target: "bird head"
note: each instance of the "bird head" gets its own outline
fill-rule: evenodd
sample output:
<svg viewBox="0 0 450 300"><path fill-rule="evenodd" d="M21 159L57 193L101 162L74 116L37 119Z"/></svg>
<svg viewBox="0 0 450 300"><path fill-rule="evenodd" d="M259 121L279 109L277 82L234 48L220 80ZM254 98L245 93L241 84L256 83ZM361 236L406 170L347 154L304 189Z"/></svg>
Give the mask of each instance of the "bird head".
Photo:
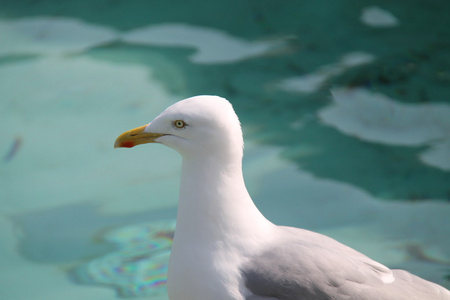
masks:
<svg viewBox="0 0 450 300"><path fill-rule="evenodd" d="M169 107L152 121L146 125L125 132L116 139L114 146L115 148L122 147L130 148L140 144L151 143L160 143L172 148L179 152L183 157L203 155L228 156L233 155L240 155L242 158L243 146L243 141L242 132L239 120L229 101L223 98L216 96L195 96L178 102Z"/></svg>

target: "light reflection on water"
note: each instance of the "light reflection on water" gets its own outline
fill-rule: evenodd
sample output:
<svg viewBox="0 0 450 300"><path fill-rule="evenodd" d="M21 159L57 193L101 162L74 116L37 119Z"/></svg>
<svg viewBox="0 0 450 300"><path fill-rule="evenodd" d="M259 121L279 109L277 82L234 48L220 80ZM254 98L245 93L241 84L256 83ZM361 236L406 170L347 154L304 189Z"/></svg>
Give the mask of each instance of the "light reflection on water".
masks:
<svg viewBox="0 0 450 300"><path fill-rule="evenodd" d="M76 267L72 272L75 281L86 284L102 284L111 286L117 289L120 296L126 297L159 294L165 293L165 287L166 283L168 262L175 226L175 221L173 221L135 225L123 227L109 232L103 236L105 240L115 245L116 250L108 254L88 262Z"/></svg>

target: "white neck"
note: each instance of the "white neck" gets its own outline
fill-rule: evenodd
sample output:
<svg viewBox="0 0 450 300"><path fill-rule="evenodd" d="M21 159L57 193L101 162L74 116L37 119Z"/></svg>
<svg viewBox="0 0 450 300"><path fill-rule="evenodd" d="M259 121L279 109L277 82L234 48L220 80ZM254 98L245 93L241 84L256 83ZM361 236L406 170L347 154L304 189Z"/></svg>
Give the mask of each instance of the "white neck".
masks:
<svg viewBox="0 0 450 300"><path fill-rule="evenodd" d="M270 224L255 206L246 189L243 177L241 158L228 161L224 161L217 157L197 155L195 157L183 158L183 162L178 210L176 236L175 240L183 240L200 243L214 243L220 241L229 241L238 236L247 239L255 239L259 233L263 232L263 228L257 228Z"/></svg>

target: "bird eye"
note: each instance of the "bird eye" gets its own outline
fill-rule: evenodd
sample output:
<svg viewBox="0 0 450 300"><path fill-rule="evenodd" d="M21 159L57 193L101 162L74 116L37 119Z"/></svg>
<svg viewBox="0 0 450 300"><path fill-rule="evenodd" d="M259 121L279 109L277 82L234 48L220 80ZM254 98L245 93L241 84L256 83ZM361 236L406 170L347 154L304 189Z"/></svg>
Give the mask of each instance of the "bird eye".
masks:
<svg viewBox="0 0 450 300"><path fill-rule="evenodd" d="M185 127L186 125L187 124L183 121L181 120L177 120L175 121L174 122L174 126L180 129Z"/></svg>

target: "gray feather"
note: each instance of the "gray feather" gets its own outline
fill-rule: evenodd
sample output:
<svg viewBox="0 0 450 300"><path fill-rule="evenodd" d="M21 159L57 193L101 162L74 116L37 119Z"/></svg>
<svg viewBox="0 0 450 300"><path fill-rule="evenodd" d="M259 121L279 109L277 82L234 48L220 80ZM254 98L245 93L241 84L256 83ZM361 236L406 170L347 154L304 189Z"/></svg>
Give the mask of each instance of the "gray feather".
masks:
<svg viewBox="0 0 450 300"><path fill-rule="evenodd" d="M450 300L450 292L442 287L401 270L391 270L356 251L328 237L301 229L281 227L280 233L288 238L281 244L273 245L249 259L247 263L242 266L241 271L247 288L253 294L245 300L367 300ZM389 282L390 275L395 278L394 282ZM302 236L301 240L294 236Z"/></svg>

